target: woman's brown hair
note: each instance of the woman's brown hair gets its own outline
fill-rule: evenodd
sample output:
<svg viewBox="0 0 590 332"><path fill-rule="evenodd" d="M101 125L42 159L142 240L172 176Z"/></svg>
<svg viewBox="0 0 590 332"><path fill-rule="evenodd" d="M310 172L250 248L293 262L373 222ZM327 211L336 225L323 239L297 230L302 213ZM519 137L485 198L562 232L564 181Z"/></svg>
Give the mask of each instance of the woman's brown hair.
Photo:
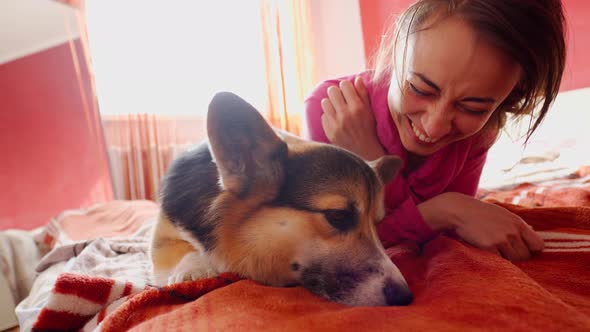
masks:
<svg viewBox="0 0 590 332"><path fill-rule="evenodd" d="M522 68L522 76L516 87L494 113L488 124L498 131L505 125L507 112L517 117L530 114L530 121L526 137L526 142L541 123L558 93L565 65L566 49L564 37L565 33L565 23L561 0L419 0L398 16L395 22L384 35L373 62L374 67L373 80L377 83L390 82L394 71L405 67L405 58L408 39L413 33L433 27L436 23L425 25L425 21L431 22L431 18L442 19L452 16L458 16L464 20L485 39L514 59ZM395 73L398 78L400 73Z"/></svg>

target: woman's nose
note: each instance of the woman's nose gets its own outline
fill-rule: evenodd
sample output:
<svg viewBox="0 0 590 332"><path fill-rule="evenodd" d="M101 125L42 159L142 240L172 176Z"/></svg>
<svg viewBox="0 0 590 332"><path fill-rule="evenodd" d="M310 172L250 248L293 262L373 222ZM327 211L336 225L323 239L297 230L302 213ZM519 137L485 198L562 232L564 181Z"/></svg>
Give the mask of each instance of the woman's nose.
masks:
<svg viewBox="0 0 590 332"><path fill-rule="evenodd" d="M452 109L450 105L437 103L433 103L427 110L426 114L424 116L423 126L426 134L432 139L436 140L446 135L451 131L452 125Z"/></svg>

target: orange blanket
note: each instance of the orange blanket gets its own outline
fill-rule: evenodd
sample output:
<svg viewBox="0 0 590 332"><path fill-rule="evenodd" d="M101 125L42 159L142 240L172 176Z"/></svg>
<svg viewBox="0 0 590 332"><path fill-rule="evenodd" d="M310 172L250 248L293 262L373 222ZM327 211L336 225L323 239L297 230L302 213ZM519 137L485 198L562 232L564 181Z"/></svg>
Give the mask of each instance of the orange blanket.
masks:
<svg viewBox="0 0 590 332"><path fill-rule="evenodd" d="M168 330L263 330L300 331L316 330L325 331L358 330L378 331L383 330L422 331L496 330L509 331L590 331L590 207L539 208L531 209L513 206L506 206L523 217L545 236L547 249L529 261L515 264L445 236L440 236L421 248L408 244L388 249L388 253L404 274L415 296L414 302L406 307L347 307L318 298L302 288L277 288L267 287L248 280L237 281L208 292L200 291L207 283L202 281L176 285L170 290L148 290L134 296L104 318L100 327L105 331L116 331L124 329L161 331Z"/></svg>

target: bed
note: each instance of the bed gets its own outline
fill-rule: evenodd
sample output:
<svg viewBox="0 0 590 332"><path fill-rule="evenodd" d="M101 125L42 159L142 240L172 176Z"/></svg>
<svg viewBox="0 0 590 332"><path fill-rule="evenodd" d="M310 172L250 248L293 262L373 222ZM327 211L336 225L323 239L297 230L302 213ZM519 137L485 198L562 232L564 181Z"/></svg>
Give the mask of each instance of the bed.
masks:
<svg viewBox="0 0 590 332"><path fill-rule="evenodd" d="M162 288L152 287L149 275L150 265L147 252L150 229L158 213L158 205L150 201L114 201L95 205L89 208L63 211L47 224L33 231L4 231L1 236L12 238L11 254L4 248L4 257L17 257L28 262L25 271L4 271L9 276L21 275L8 281L21 330L74 330L93 331L202 329L207 330L323 330L435 330L439 331L478 330L514 330L577 331L590 330L590 167L582 166L564 175L535 182L522 182L500 188L481 188L477 194L483 200L504 206L522 217L539 231L546 242L545 250L528 261L513 263L473 248L450 235L441 235L420 248L409 242L388 249L387 253L406 277L416 297L412 305L405 307L348 307L326 301L301 288L272 288L228 273L215 278L182 283Z"/></svg>

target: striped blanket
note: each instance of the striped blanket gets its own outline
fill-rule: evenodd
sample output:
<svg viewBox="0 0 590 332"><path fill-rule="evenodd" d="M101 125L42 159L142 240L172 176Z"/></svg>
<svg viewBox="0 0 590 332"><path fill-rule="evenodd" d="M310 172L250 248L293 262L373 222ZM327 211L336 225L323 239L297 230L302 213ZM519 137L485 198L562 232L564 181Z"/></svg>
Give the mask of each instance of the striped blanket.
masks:
<svg viewBox="0 0 590 332"><path fill-rule="evenodd" d="M590 206L590 166L583 166L565 176L538 182L520 182L512 186L506 188L492 189L486 189L480 188L477 193L477 197L484 201L494 203L505 203L528 207L581 206Z"/></svg>

